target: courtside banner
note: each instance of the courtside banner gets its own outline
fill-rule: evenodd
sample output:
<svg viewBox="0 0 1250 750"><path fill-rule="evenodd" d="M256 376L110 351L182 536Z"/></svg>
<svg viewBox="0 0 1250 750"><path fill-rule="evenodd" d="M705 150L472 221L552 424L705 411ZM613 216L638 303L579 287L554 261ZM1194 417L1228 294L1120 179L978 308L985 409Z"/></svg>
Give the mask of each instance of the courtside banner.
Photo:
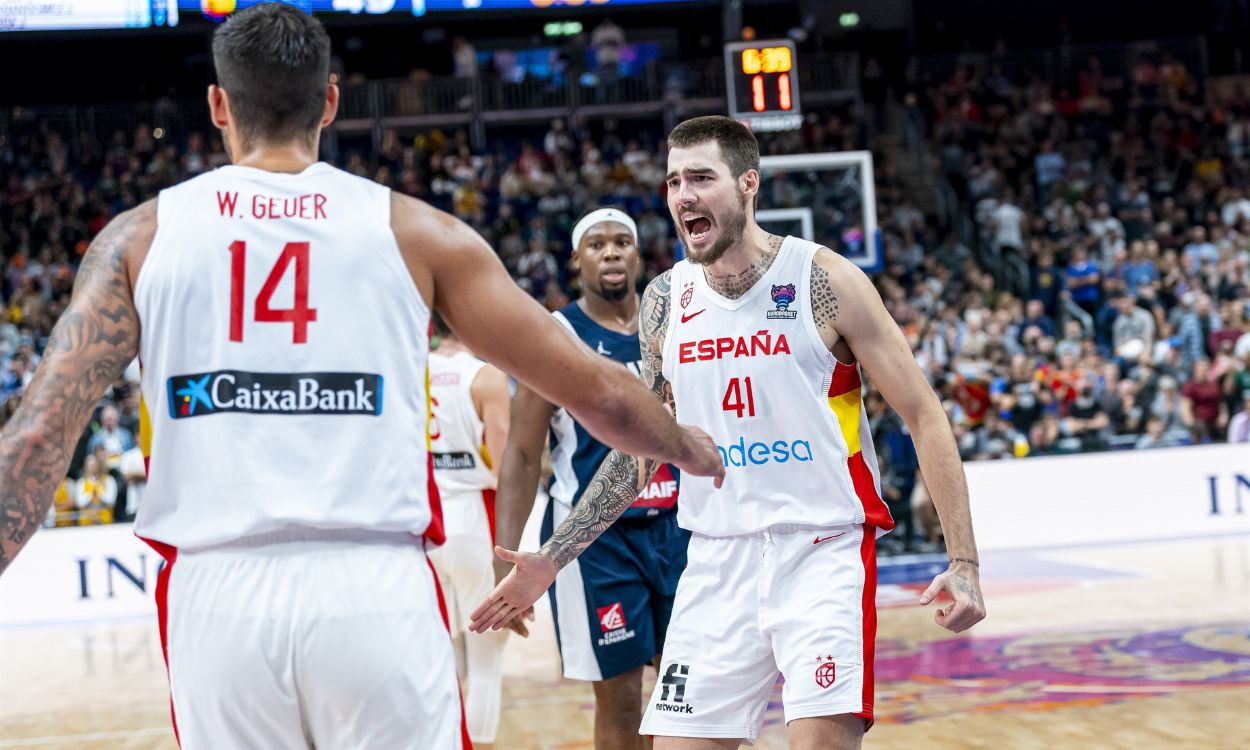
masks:
<svg viewBox="0 0 1250 750"><path fill-rule="evenodd" d="M155 617L154 589L158 571L163 562L159 554L134 536L132 524L44 529L34 536L0 579L0 626L83 623L140 617Z"/></svg>
<svg viewBox="0 0 1250 750"><path fill-rule="evenodd" d="M987 550L1194 537L1250 532L1250 444L1200 446L1064 456L965 463L978 548Z"/></svg>

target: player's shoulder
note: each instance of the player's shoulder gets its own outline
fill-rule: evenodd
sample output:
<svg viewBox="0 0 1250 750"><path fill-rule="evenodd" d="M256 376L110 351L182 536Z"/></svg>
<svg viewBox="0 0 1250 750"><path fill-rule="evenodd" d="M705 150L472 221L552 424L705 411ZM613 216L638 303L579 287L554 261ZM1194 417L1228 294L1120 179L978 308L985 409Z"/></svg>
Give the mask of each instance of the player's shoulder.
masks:
<svg viewBox="0 0 1250 750"><path fill-rule="evenodd" d="M671 291L673 281L674 269L670 268L653 278L647 285L644 291L643 298L644 304L649 303L667 303L668 296Z"/></svg>
<svg viewBox="0 0 1250 750"><path fill-rule="evenodd" d="M411 243L420 251L461 250L472 245L486 245L479 234L461 220L417 198L390 189L391 228L402 248Z"/></svg>
<svg viewBox="0 0 1250 750"><path fill-rule="evenodd" d="M813 285L820 283L825 279L839 286L846 287L862 288L864 284L871 286L871 282L863 270L840 254L827 247L822 245L815 250L812 259L812 266L813 270L812 281Z"/></svg>

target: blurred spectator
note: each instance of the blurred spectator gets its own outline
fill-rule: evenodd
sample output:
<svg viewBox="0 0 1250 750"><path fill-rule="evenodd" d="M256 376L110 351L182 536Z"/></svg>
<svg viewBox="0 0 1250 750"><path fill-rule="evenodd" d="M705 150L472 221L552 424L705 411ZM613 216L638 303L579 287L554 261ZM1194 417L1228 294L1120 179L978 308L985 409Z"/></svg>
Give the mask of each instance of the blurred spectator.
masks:
<svg viewBox="0 0 1250 750"><path fill-rule="evenodd" d="M1115 297L1115 304L1118 314L1113 325L1113 345L1116 356L1128 361L1133 361L1150 350L1155 330L1155 321L1149 313L1138 305L1135 297L1125 294Z"/></svg>
<svg viewBox="0 0 1250 750"><path fill-rule="evenodd" d="M86 460L83 477L76 484L74 494L78 510L79 525L109 524L113 522L113 512L118 493L118 487L114 478L108 473L106 465L94 455L89 455Z"/></svg>
<svg viewBox="0 0 1250 750"><path fill-rule="evenodd" d="M1158 417L1152 416L1147 420L1145 434L1141 436L1135 444L1136 449L1144 449L1168 447L1173 447L1180 444L1165 431L1164 421Z"/></svg>
<svg viewBox="0 0 1250 750"><path fill-rule="evenodd" d="M1181 388L1184 421L1191 431L1193 443L1200 443L1219 439L1228 423L1228 413L1221 396L1221 389L1219 383L1212 374L1210 360L1203 358L1195 361L1192 379Z"/></svg>
<svg viewBox="0 0 1250 750"><path fill-rule="evenodd" d="M1092 316L1097 312L1101 275L1097 263L1090 259L1088 251L1082 244L1073 248L1073 255L1065 271L1065 285L1073 302Z"/></svg>
<svg viewBox="0 0 1250 750"><path fill-rule="evenodd" d="M115 469L119 467L122 454L135 446L135 440L130 431L119 425L119 410L110 403L100 411L100 427L88 441L87 448L88 452L95 452L96 448L102 446L105 452L107 469Z"/></svg>
<svg viewBox="0 0 1250 750"><path fill-rule="evenodd" d="M614 83L617 77L621 60L622 51L625 45L625 37L624 30L609 18L605 18L600 24L595 27L591 35L591 45L594 51L598 74L601 82L608 83Z"/></svg>
<svg viewBox="0 0 1250 750"><path fill-rule="evenodd" d="M468 40L458 35L452 39L452 51L454 74L457 78L466 79L475 79L478 75L478 66L476 49Z"/></svg>
<svg viewBox="0 0 1250 750"><path fill-rule="evenodd" d="M134 519L142 502L147 483L146 462L141 449L135 446L122 454L120 462L119 471L125 485L125 505L123 514L126 521Z"/></svg>

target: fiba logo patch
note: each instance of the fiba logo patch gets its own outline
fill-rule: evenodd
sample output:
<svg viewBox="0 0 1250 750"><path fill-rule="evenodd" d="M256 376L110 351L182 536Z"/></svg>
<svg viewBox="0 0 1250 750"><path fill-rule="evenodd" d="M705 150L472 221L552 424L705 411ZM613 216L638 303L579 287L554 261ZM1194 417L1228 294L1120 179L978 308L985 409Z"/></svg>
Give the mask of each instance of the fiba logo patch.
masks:
<svg viewBox="0 0 1250 750"><path fill-rule="evenodd" d="M598 645L603 646L615 644L635 637L635 631L627 628L627 624L622 605L619 601L608 606L596 609L601 629L604 635L598 639Z"/></svg>
<svg viewBox="0 0 1250 750"><path fill-rule="evenodd" d="M775 309L766 312L766 319L795 319L798 313L788 308L796 299L797 295L795 283L780 285L772 285L771 290L771 298L775 305Z"/></svg>
<svg viewBox="0 0 1250 750"><path fill-rule="evenodd" d="M680 305L682 309L686 309L692 300L693 292L693 283L687 283L684 288L680 298Z"/></svg>
<svg viewBox="0 0 1250 750"><path fill-rule="evenodd" d="M817 657L818 665L815 672L815 681L822 689L826 689L833 685L836 679L836 668L832 657L825 657L824 662L820 656Z"/></svg>

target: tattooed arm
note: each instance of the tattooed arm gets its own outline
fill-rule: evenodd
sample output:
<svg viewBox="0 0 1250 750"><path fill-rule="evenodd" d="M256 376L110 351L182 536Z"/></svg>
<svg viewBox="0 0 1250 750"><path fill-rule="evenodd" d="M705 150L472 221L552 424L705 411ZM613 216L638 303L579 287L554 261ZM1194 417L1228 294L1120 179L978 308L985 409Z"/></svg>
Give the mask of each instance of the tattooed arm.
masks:
<svg viewBox="0 0 1250 750"><path fill-rule="evenodd" d="M605 459L579 500L577 506L543 546L539 553L553 560L558 570L575 558L587 547L631 505L659 467L659 462L649 459L637 459L614 449ZM675 409L671 385L662 375L662 354L669 317L671 272L666 271L648 285L642 298L640 309L640 347L642 354L641 372L644 383L670 410Z"/></svg>
<svg viewBox="0 0 1250 750"><path fill-rule="evenodd" d="M575 508L536 555L512 552L496 547L496 554L517 566L473 614L470 629L476 632L500 628L518 613L529 607L553 582L558 571L574 559L587 547L631 505L660 464L653 460L635 458L613 449L608 455L590 482ZM662 354L669 315L670 272L665 272L648 286L643 296L640 311L640 343L642 354L642 375L644 382L660 400L673 409L672 387L661 375Z"/></svg>
<svg viewBox="0 0 1250 750"><path fill-rule="evenodd" d="M40 365L22 397L21 404L0 435L0 574L5 570L46 517L57 485L65 477L75 445L86 426L95 405L138 353L140 332L139 321L133 302L130 256L147 251L156 229L155 201L150 201L117 217L94 239L78 270L71 302L51 333Z"/></svg>

